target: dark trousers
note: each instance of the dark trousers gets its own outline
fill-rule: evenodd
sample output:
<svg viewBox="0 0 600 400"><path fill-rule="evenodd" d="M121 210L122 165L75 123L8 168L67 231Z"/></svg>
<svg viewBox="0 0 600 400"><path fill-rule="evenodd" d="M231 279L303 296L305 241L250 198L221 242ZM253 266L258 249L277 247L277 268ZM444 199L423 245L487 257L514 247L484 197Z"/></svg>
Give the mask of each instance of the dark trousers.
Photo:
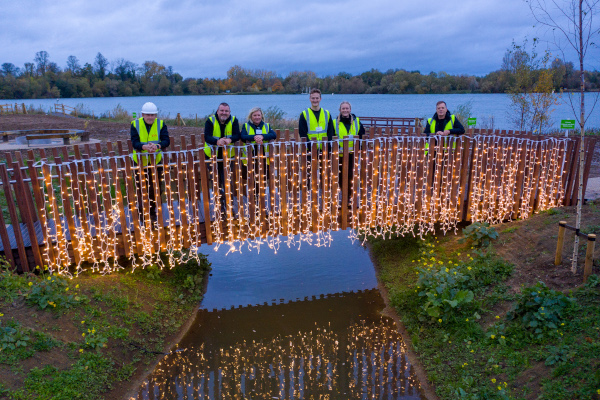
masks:
<svg viewBox="0 0 600 400"><path fill-rule="evenodd" d="M150 167L143 171L144 179L144 190L149 200L149 210L144 210L144 199L142 193L142 188L141 175L140 171L136 169L134 170L138 202L138 211L141 219L143 220L144 212L145 211L149 212L151 219L156 219L157 215L157 204L155 190L155 185L154 168ZM163 184L164 180L164 166L156 166L156 171L158 179L160 196L162 197L164 190Z"/></svg>

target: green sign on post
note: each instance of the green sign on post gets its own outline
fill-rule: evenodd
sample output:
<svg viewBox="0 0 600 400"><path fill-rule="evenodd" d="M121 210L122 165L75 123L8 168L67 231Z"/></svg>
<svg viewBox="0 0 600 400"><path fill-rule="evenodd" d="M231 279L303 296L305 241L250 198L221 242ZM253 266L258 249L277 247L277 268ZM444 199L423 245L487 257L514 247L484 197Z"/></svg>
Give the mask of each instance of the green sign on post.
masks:
<svg viewBox="0 0 600 400"><path fill-rule="evenodd" d="M468 118L468 126L475 126L476 124L476 118Z"/></svg>
<svg viewBox="0 0 600 400"><path fill-rule="evenodd" d="M575 120L561 120L561 129L574 129L575 127Z"/></svg>
<svg viewBox="0 0 600 400"><path fill-rule="evenodd" d="M133 115L133 119L136 119L137 117L136 112L133 112L132 115Z"/></svg>

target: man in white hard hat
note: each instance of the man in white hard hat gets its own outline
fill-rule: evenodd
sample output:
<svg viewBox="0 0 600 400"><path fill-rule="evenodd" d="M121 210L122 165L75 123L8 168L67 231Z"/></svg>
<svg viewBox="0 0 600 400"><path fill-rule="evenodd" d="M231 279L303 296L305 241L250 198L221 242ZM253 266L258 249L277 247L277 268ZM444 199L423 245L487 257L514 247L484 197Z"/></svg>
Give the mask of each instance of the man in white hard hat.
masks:
<svg viewBox="0 0 600 400"><path fill-rule="evenodd" d="M141 113L142 117L132 121L131 124L130 134L133 148L133 159L136 166L145 166L156 163L157 178L161 184L163 180L162 151L170 145L170 139L166 123L162 120L157 118L158 110L155 104L151 102L146 102L142 107ZM144 171L146 171L146 188L150 202L150 217L153 222L157 220L153 169L149 168ZM139 171L136 170L136 177L138 196L138 211L140 214L140 219L143 220L143 201L139 176ZM159 184L161 197L163 192L163 185Z"/></svg>

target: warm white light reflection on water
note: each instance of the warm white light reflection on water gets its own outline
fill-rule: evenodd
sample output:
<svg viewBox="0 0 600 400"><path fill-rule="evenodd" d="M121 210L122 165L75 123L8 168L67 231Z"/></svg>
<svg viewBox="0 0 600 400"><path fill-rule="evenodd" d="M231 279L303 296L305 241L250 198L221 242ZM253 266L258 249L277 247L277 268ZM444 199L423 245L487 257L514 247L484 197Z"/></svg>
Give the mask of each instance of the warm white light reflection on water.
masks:
<svg viewBox="0 0 600 400"><path fill-rule="evenodd" d="M270 306L262 306L213 312L201 311L195 324L177 349L163 359L154 372L139 389L138 399L371 399L423 399L418 381L407 359L405 346L393 321L381 316L378 311L384 306L377 290L332 296L327 298Z"/></svg>
<svg viewBox="0 0 600 400"><path fill-rule="evenodd" d="M211 249L205 251L213 267L206 295L200 307L209 310L251 305L268 304L292 301L330 293L350 292L375 288L377 284L375 272L367 249L358 242L348 239L348 231L331 232L333 239L330 247L317 247L303 244L300 250L294 247L289 248L283 244L275 255L269 248L259 252L245 250L241 253L232 253L226 256L227 250L224 246L217 253Z"/></svg>

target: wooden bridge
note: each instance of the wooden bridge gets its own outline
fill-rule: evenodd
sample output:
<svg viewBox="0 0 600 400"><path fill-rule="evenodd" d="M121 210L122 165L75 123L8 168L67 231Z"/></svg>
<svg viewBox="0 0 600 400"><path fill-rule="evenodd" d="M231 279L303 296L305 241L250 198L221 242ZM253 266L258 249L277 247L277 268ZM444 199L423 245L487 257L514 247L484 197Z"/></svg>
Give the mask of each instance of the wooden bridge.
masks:
<svg viewBox="0 0 600 400"><path fill-rule="evenodd" d="M413 127L384 129L371 127L365 139L352 141L354 163L350 163L349 142L336 140L323 147L322 153L305 141L299 141L288 131L278 133L279 139L263 147L235 145L232 157L205 159L203 137L180 137L163 156L164 179L162 196L155 162L144 168L132 161L130 143L83 145L27 152L27 161L18 152L15 158L7 154L7 164L0 164L0 178L6 201L0 220L1 251L17 270L28 271L38 265L48 265L54 272L67 273L74 264L76 274L89 267L107 274L119 266L119 256L129 257L134 267L160 263L158 252L166 252L172 261L182 258L181 250L188 249L193 257L204 243L226 245L228 250L238 250L243 246L258 249L265 245L275 250L281 245L327 245L331 239L329 232L351 228L354 233L369 231L372 235L425 234L437 228L452 231L460 221L486 221L492 223L527 217L540 210L577 203L579 138L540 137L518 132L472 130L459 138L427 138L414 132ZM154 178L158 217L154 222L149 215L150 198L145 178L136 183L135 175ZM585 138L584 186L587 180L596 138ZM221 191L217 175L218 163L224 164L224 184Z"/></svg>

